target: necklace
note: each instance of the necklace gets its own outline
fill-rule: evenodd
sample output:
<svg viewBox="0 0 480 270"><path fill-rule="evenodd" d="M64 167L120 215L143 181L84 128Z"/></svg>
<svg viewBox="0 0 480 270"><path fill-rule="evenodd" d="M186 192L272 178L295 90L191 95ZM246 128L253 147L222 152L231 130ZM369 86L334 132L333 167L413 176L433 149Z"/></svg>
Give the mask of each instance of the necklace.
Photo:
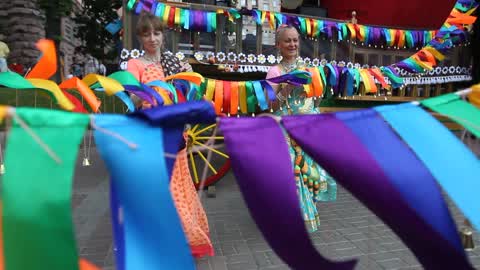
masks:
<svg viewBox="0 0 480 270"><path fill-rule="evenodd" d="M160 63L161 59L161 57L159 56L151 56L146 54L142 57L148 62L150 62L156 64L156 63Z"/></svg>
<svg viewBox="0 0 480 270"><path fill-rule="evenodd" d="M288 73L293 70L297 68L297 64L296 62L290 63L286 63L283 61L280 62L280 63L285 71L287 73Z"/></svg>

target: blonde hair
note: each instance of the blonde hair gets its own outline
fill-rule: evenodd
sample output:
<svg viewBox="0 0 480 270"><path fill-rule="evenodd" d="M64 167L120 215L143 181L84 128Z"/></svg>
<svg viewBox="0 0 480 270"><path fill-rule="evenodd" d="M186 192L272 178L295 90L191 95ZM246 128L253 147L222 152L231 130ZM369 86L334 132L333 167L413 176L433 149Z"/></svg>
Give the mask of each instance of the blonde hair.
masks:
<svg viewBox="0 0 480 270"><path fill-rule="evenodd" d="M284 32L291 29L295 30L299 38L300 38L300 35L297 29L292 25L283 24L278 27L277 28L275 35L275 43L277 47L279 45L280 39ZM297 57L299 56L300 52L299 53L300 47L300 42L298 48L297 53ZM280 55L280 51L277 51L277 55Z"/></svg>
<svg viewBox="0 0 480 270"><path fill-rule="evenodd" d="M292 29L294 29L300 37L300 35L298 31L294 26L290 25L283 24L279 26L276 31L275 38L276 45L278 45L279 42L281 37L285 31Z"/></svg>

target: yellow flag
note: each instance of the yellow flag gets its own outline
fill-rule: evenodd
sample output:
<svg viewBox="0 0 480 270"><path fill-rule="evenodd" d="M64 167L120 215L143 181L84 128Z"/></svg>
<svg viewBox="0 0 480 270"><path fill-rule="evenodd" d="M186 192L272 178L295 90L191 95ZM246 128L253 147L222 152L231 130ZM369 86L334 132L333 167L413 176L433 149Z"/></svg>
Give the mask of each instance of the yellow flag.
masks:
<svg viewBox="0 0 480 270"><path fill-rule="evenodd" d="M469 101L475 106L479 108L480 108L480 84L478 84L471 87L472 91L468 96Z"/></svg>
<svg viewBox="0 0 480 270"><path fill-rule="evenodd" d="M102 87L105 91L108 96L112 96L118 92L124 91L124 87L117 81L111 78L91 73L93 74L89 74L83 78L83 82L84 82L89 86L90 86L98 82Z"/></svg>
<svg viewBox="0 0 480 270"><path fill-rule="evenodd" d="M62 108L69 111L74 110L75 106L63 93L57 84L51 80L39 79L29 78L31 79L27 79L34 87L48 92L51 96L55 98L58 105Z"/></svg>

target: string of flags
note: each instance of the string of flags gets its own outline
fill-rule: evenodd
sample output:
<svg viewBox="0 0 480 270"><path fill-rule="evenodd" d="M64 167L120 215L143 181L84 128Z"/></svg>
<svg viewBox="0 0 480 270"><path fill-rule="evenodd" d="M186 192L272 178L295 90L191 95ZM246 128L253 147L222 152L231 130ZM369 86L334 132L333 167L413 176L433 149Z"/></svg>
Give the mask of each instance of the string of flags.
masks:
<svg viewBox="0 0 480 270"><path fill-rule="evenodd" d="M217 29L217 15L223 15L234 23L244 15L251 16L258 25L262 25L267 22L272 30L282 24L289 24L296 25L302 35L311 39L318 39L323 38L331 40L345 41L382 48L393 48L397 49L425 47L440 33L444 37L446 29L455 38L456 44L467 43L468 36L466 32L443 28L439 30L410 30L371 26L325 19L315 19L302 16L297 16L276 12L255 9L249 10L231 8L225 9L219 8L216 12L179 7L152 0L130 0L127 5L127 9L131 10L138 14L142 11L147 11L159 17L169 28L177 28L199 32L211 32ZM474 1L462 1L454 7L453 15L460 11L467 13L475 5Z"/></svg>
<svg viewBox="0 0 480 270"><path fill-rule="evenodd" d="M416 103L382 106L356 111L327 114L277 117L267 114L252 118L217 117L214 106L208 101L192 101L169 106L161 106L127 115L73 113L48 109L0 107L0 117L12 119L5 152L5 174L2 181L1 248L3 269L30 269L38 265L50 269L99 269L79 258L71 220L72 177L81 140L90 124L94 132L95 143L110 173L117 200L124 208L123 229L115 232L115 239L124 239L117 245L116 260L123 263L120 269L141 269L147 263L149 269L194 269L194 263L165 179L170 173L164 158L157 158L182 137L163 136L183 129L185 124L205 124L218 123L223 134L235 176L252 217L268 243L282 260L295 269L306 269L313 264L328 269L353 269L355 261L334 261L323 257L314 247L304 226L297 199L293 170L284 134L285 130L315 160L390 227L416 255L422 265L428 269L444 265L451 269L473 269L462 248L457 230L441 193L440 186L476 227L480 226L479 198L476 193L479 187L480 161L462 142L432 116L426 109L451 118L478 137L480 124L480 85L464 91L427 99ZM265 138L262 144L252 143L252 138ZM275 193L264 191L273 187L277 188ZM433 147L425 147L425 140ZM344 170L347 159L349 170ZM469 104L463 97L468 94Z"/></svg>

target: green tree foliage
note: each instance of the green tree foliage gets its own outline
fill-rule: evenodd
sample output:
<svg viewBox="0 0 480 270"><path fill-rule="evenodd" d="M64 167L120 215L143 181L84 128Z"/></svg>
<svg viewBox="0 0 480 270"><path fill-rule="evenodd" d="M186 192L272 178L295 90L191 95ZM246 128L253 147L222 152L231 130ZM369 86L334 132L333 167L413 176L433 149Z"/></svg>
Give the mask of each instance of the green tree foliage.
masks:
<svg viewBox="0 0 480 270"><path fill-rule="evenodd" d="M55 40L58 44L61 38L61 28L60 30L61 25L60 22L62 17L67 16L71 14L73 5L73 0L37 0L38 6L45 12L46 18L45 30L46 32L46 37Z"/></svg>
<svg viewBox="0 0 480 270"><path fill-rule="evenodd" d="M45 11L47 19L51 18L60 19L60 18L65 16L70 15L73 5L73 0L37 0L38 6Z"/></svg>
<svg viewBox="0 0 480 270"><path fill-rule="evenodd" d="M84 54L89 54L100 60L107 60L114 59L118 54L116 50L116 45L119 40L119 34L113 35L106 30L105 28L107 24L119 18L116 12L122 5L122 0L84 0L82 8L75 12L75 17L74 19L77 25L75 36L83 40L83 44L76 50Z"/></svg>

